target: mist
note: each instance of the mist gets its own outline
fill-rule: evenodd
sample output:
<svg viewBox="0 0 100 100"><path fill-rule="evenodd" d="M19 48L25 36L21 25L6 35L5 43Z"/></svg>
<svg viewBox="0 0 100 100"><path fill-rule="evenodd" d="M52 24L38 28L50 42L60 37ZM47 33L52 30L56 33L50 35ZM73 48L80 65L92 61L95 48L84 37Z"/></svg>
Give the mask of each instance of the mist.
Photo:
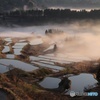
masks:
<svg viewBox="0 0 100 100"><path fill-rule="evenodd" d="M92 60L99 59L100 57L100 23L99 21L95 22L91 21L87 22L88 21L79 21L81 22L76 22L60 24L50 24L39 26L21 27L20 26L16 28L9 28L0 27L0 37L33 37L39 35L41 36L43 40L44 40L48 43L51 44L55 43L56 44L58 48L56 52L55 52L57 57L63 57L67 59L75 59ZM61 34L54 34L52 37L52 39L49 37L45 35L45 30L47 30L48 29L58 29L63 31L65 33ZM30 40L31 43L34 39L34 38ZM71 37L71 41L70 39ZM31 34L32 33L34 34Z"/></svg>

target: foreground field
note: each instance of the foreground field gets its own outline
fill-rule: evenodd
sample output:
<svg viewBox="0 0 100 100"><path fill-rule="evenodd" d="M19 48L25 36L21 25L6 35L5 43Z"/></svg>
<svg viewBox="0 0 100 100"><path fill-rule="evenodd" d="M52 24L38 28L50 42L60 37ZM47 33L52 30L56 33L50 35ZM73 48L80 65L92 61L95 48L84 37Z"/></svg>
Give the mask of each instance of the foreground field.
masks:
<svg viewBox="0 0 100 100"><path fill-rule="evenodd" d="M90 75L93 83L89 87L87 81L85 82L87 87L86 86L86 91L95 91L99 93L100 95L100 88L99 84L100 80L100 76L99 72L100 66L100 61L99 59L93 60L88 59L84 57L76 58L72 58L68 57L68 58L60 56L59 58L59 54L64 55L62 54L64 53L60 52L59 45L54 43L49 43L52 42L49 37L47 41L47 36L46 38L39 36L35 36L37 37L31 36L33 37L23 38L11 38L6 37L0 38L0 95L4 96L4 98L9 98L9 100L58 100L82 99L86 99L88 100L88 97L76 97L72 98L64 93L66 89L70 89L70 80L71 84L75 84L75 82L71 80L71 76L71 74L73 79L75 75L76 76L83 74L87 74L85 78L83 76L82 80L84 80L87 76L88 78L88 74ZM54 79L58 78L61 81L67 77L67 80L65 85L58 83L59 87L50 89L44 87L39 84L41 82L47 77L56 78ZM76 38L72 38L67 39L63 38L66 42L71 41L71 43L76 42ZM80 84L80 87L82 87L82 84ZM50 85L53 82L51 81ZM95 86L94 88L94 84L96 84ZM79 88L77 85L77 89ZM32 40L31 42L29 41Z"/></svg>

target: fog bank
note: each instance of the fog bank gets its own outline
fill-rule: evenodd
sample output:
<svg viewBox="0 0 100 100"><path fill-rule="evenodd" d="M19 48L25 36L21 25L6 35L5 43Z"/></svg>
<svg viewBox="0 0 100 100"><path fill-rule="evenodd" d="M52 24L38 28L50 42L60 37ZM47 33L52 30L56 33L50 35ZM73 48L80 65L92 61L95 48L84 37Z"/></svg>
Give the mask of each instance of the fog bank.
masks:
<svg viewBox="0 0 100 100"><path fill-rule="evenodd" d="M58 48L56 55L59 57L71 58L76 59L89 59L91 60L100 58L100 26L99 22L88 22L80 21L82 22L78 22L67 24L59 24L49 25L51 24L40 26L23 27L13 28L6 28L0 27L0 37L4 36L11 37L26 37L31 36L31 37L35 35L41 35L44 40L45 38L47 42L56 43ZM52 39L46 36L45 35L45 30L47 29L58 29L64 31L64 34L57 34L52 37ZM71 40L69 39L72 38ZM34 40L29 40L32 41Z"/></svg>

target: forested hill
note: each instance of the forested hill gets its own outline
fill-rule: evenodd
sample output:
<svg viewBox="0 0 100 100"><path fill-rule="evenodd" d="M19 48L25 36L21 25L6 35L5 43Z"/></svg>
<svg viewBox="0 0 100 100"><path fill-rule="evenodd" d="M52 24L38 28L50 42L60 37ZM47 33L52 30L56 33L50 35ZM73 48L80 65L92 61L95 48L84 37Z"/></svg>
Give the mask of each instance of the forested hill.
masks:
<svg viewBox="0 0 100 100"><path fill-rule="evenodd" d="M39 6L36 2L35 0L0 0L0 12L7 11L11 10L9 11L14 10L18 9L16 10L21 9L27 8L25 9L32 9L40 7Z"/></svg>
<svg viewBox="0 0 100 100"><path fill-rule="evenodd" d="M78 8L100 8L100 0L0 0L0 13L2 11L6 11L20 9L26 8L27 9L38 9L38 8L42 9L50 7L57 7L55 6L61 7L59 6L64 7L72 8L70 7L75 8L75 7Z"/></svg>
<svg viewBox="0 0 100 100"><path fill-rule="evenodd" d="M39 25L45 23L43 24L48 23L64 23L68 21L85 20L93 20L97 21L96 20L100 21L100 10L92 10L89 12L85 10L79 11L73 11L69 9L47 9L43 10L28 10L26 11L20 10L2 13L0 13L0 21L1 25L7 25L9 23L13 24L26 25Z"/></svg>

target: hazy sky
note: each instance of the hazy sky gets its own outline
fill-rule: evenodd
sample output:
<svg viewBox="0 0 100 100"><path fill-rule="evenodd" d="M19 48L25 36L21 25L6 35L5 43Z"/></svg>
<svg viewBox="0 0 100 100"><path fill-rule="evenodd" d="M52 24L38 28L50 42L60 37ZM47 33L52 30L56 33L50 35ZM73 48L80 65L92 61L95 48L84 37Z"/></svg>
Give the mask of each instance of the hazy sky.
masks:
<svg viewBox="0 0 100 100"><path fill-rule="evenodd" d="M45 5L51 6L55 7L53 6L62 6L76 8L100 8L100 0L41 0ZM39 0L35 0L39 2L40 2L40 0L38 1Z"/></svg>

